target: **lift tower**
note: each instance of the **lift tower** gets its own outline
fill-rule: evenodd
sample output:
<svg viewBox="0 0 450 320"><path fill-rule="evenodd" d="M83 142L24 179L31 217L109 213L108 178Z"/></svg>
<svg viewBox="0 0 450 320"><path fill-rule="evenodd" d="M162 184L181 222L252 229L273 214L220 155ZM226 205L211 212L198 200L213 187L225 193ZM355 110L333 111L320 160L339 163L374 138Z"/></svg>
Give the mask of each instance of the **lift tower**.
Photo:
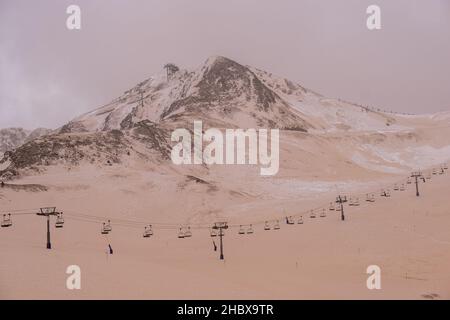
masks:
<svg viewBox="0 0 450 320"><path fill-rule="evenodd" d="M419 186L418 188L419 182L419 180L423 180L424 183L426 181L421 172L413 172L411 175L411 177L415 179L416 191L416 196L418 197L420 196L419 191Z"/></svg>
<svg viewBox="0 0 450 320"><path fill-rule="evenodd" d="M341 214L341 220L344 221L345 219L344 211L344 207L343 204L348 201L347 200L346 196L341 196L339 195L336 199L336 203L340 204Z"/></svg>
<svg viewBox="0 0 450 320"><path fill-rule="evenodd" d="M38 216L43 216L47 217L47 243L46 245L47 249L51 249L50 229L50 216L58 216L59 214L60 213L56 211L56 207L43 207L45 208L40 208L40 212L37 213Z"/></svg>
<svg viewBox="0 0 450 320"><path fill-rule="evenodd" d="M216 222L212 228L216 230L218 230L218 234L220 239L220 260L224 260L223 247L223 242L224 230L228 229L228 225L227 222Z"/></svg>

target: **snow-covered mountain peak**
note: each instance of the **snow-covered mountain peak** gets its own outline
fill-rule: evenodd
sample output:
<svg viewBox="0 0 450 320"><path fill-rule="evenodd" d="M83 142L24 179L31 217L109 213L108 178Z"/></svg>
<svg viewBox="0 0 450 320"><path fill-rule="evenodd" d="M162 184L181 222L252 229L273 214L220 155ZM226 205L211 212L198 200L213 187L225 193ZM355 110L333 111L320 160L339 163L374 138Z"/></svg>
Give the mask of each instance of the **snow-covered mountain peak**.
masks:
<svg viewBox="0 0 450 320"><path fill-rule="evenodd" d="M309 127L299 112L291 108L280 98L276 92L267 87L251 69L225 57L215 56L209 58L198 68L192 71L176 68L175 72L170 73L166 70L143 81L106 105L76 118L61 128L61 132L88 132L105 131L115 129L129 129L135 124L143 120L149 120L156 123L169 122L179 118L194 117L202 119L223 122L245 127L251 126L290 127Z"/></svg>

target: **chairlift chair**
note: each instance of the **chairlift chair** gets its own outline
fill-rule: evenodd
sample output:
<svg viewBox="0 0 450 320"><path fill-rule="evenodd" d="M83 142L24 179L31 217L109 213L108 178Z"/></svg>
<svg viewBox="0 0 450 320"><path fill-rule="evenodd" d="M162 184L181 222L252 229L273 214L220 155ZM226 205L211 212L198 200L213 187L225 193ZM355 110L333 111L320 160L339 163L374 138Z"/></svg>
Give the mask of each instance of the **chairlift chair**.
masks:
<svg viewBox="0 0 450 320"><path fill-rule="evenodd" d="M434 168L433 167L432 174L435 175L437 174L437 170Z"/></svg>
<svg viewBox="0 0 450 320"><path fill-rule="evenodd" d="M56 222L55 223L55 227L58 228L62 228L64 224L64 220L62 212L61 214L60 212L57 216Z"/></svg>
<svg viewBox="0 0 450 320"><path fill-rule="evenodd" d="M388 197L390 197L391 196L390 191L388 188L385 192L385 196Z"/></svg>
<svg viewBox="0 0 450 320"><path fill-rule="evenodd" d="M247 234L253 234L254 231L253 230L252 224L250 224L247 230Z"/></svg>
<svg viewBox="0 0 450 320"><path fill-rule="evenodd" d="M152 233L151 224L150 226L146 226L144 230L143 236L144 238L148 238L152 236L153 232Z"/></svg>
<svg viewBox="0 0 450 320"><path fill-rule="evenodd" d="M105 224L104 225L104 230L108 232L111 232L112 230L112 228L110 220L107 220L109 221Z"/></svg>
<svg viewBox="0 0 450 320"><path fill-rule="evenodd" d="M315 214L314 210L311 210L310 214L310 218L316 218L316 214Z"/></svg>
<svg viewBox="0 0 450 320"><path fill-rule="evenodd" d="M271 230L271 228L267 220L265 223L264 230L267 231Z"/></svg>
<svg viewBox="0 0 450 320"><path fill-rule="evenodd" d="M355 206L359 206L360 205L358 196L357 198L354 199L353 204Z"/></svg>
<svg viewBox="0 0 450 320"><path fill-rule="evenodd" d="M448 165L446 164L444 164L443 167L444 170L448 170Z"/></svg>
<svg viewBox="0 0 450 320"><path fill-rule="evenodd" d="M101 231L101 234L105 234L103 235L109 234L109 232L106 227L106 223L103 223Z"/></svg>
<svg viewBox="0 0 450 320"><path fill-rule="evenodd" d="M294 223L293 219L291 218L293 217L286 217L286 220L287 224L293 225Z"/></svg>
<svg viewBox="0 0 450 320"><path fill-rule="evenodd" d="M326 211L324 208L323 210L320 214L320 217L326 217Z"/></svg>
<svg viewBox="0 0 450 320"><path fill-rule="evenodd" d="M431 178L431 173L428 173L426 177L427 180L430 180Z"/></svg>
<svg viewBox="0 0 450 320"><path fill-rule="evenodd" d="M303 224L303 216L300 216L300 217L297 223L299 224Z"/></svg>
<svg viewBox="0 0 450 320"><path fill-rule="evenodd" d="M280 228L279 221L277 220L274 226L274 230L279 230Z"/></svg>
<svg viewBox="0 0 450 320"><path fill-rule="evenodd" d="M179 239L185 238L185 234L183 230L183 228L179 228L178 237L179 238L181 238Z"/></svg>
<svg viewBox="0 0 450 320"><path fill-rule="evenodd" d="M393 188L394 191L399 191L399 188L397 184L395 184Z"/></svg>
<svg viewBox="0 0 450 320"><path fill-rule="evenodd" d="M401 185L399 190L401 191L405 191L406 187L405 184L403 184Z"/></svg>
<svg viewBox="0 0 450 320"><path fill-rule="evenodd" d="M407 184L411 184L412 183L411 178L408 178L407 180Z"/></svg>
<svg viewBox="0 0 450 320"><path fill-rule="evenodd" d="M12 223L11 214L5 215L7 214L3 214L3 218L1 223L1 227L11 227L12 225Z"/></svg>
<svg viewBox="0 0 450 320"><path fill-rule="evenodd" d="M238 232L238 234L242 235L245 234L245 231L242 225L241 224Z"/></svg>
<svg viewBox="0 0 450 320"><path fill-rule="evenodd" d="M185 230L184 237L187 238L192 237L192 232L190 228L190 226L188 226L186 232Z"/></svg>
<svg viewBox="0 0 450 320"><path fill-rule="evenodd" d="M350 206L354 206L354 202L353 198L350 197L348 203L349 201L348 205Z"/></svg>
<svg viewBox="0 0 450 320"><path fill-rule="evenodd" d="M331 201L329 208L330 211L334 211L335 209L334 203L332 202Z"/></svg>
<svg viewBox="0 0 450 320"><path fill-rule="evenodd" d="M210 232L210 236L213 237L217 237L217 231L218 230L211 228Z"/></svg>

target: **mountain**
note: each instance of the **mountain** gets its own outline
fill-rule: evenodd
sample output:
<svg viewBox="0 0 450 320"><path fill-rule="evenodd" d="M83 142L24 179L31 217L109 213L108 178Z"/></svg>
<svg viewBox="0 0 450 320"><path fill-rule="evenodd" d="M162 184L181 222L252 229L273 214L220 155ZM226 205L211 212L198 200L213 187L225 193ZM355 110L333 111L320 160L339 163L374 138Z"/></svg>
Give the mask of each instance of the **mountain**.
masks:
<svg viewBox="0 0 450 320"><path fill-rule="evenodd" d="M41 136L49 134L52 130L41 128L39 128L32 131L26 130L22 128L6 128L4 129L0 129L0 156L7 151L11 151L11 150L15 149L25 143Z"/></svg>
<svg viewBox="0 0 450 320"><path fill-rule="evenodd" d="M225 57L211 57L199 68L193 71L179 70L168 78L165 72L145 80L104 106L74 119L60 129L60 133L77 132L91 132L128 129L142 120L148 120L161 125L169 123L192 123L192 119L200 119L215 127L237 127L241 128L256 127L290 129L302 131L315 130L321 131L362 129L381 130L397 128L395 117L363 106L332 99L328 99L289 80L277 77L270 73L248 66L244 66Z"/></svg>
<svg viewBox="0 0 450 320"><path fill-rule="evenodd" d="M61 128L61 133L104 131L115 129L129 129L135 124L143 120L148 120L160 124L186 121L190 123L193 118L200 119L216 127L245 127L297 128L304 131L313 126L305 120L301 112L292 108L274 91L267 87L251 69L224 57L211 57L198 69L193 71L181 70L169 77L163 73L150 78L140 83L110 103L75 119Z"/></svg>
<svg viewBox="0 0 450 320"><path fill-rule="evenodd" d="M171 147L170 134L174 128L192 128L194 120L203 120L204 127L227 128L279 128L282 132L280 144L282 155L290 154L281 164L282 174L295 175L304 169L304 173L314 177L316 171L338 176L348 169L352 172L366 172L370 175L401 173L407 172L413 168L428 166L445 161L450 157L450 142L441 131L436 137L437 128L447 128L450 120L445 114L417 116L390 113L376 108L328 98L291 81L256 68L242 65L225 57L216 56L209 58L196 70L166 70L139 83L109 103L74 119L55 131L52 135L41 136L6 154L0 165L0 174L4 177L17 177L26 172L42 172L53 166L61 166L67 169L85 164L106 167L117 165L125 167L147 163L163 164L154 169L163 171L170 165L169 156ZM18 138L8 145L20 145L30 134L18 134ZM212 171L212 167L206 167L208 173ZM320 166L329 168L324 172ZM342 171L337 170L342 163ZM322 162L319 167L318 157Z"/></svg>

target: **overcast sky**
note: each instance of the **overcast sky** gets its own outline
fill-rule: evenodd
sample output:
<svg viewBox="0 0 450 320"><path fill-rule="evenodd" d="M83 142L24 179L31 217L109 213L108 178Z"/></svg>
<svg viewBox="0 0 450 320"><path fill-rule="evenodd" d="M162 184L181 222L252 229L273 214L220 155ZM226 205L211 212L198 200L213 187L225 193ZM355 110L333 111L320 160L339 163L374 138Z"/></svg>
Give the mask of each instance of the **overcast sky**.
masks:
<svg viewBox="0 0 450 320"><path fill-rule="evenodd" d="M174 62L183 68L195 68L212 55L222 55L287 78L327 96L403 112L422 113L450 110L450 0L347 0L343 1L297 0L162 0L158 1L144 0L0 0L0 127L22 126L27 128L44 127L55 128L83 113L108 102L139 82L160 71L165 62ZM370 32L366 27L366 9L371 3L381 6L382 30ZM81 7L82 28L79 32L66 29L66 7L74 3Z"/></svg>

